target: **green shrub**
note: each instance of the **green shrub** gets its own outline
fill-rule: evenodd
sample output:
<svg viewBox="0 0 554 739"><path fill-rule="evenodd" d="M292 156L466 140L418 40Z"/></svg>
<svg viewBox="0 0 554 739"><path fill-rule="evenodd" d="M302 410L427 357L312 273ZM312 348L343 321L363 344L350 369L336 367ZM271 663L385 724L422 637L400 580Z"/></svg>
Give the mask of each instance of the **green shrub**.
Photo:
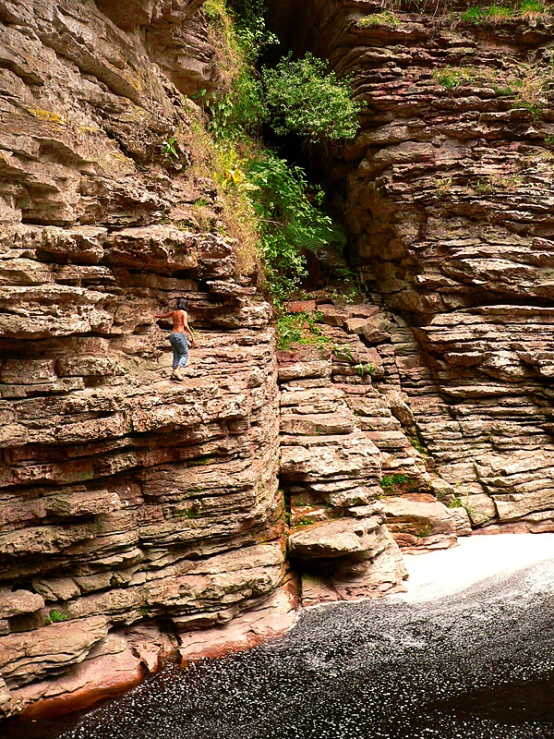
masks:
<svg viewBox="0 0 554 739"><path fill-rule="evenodd" d="M447 89L452 89L467 84L471 84L475 76L475 70L470 67L464 67L454 68L450 66L447 66L442 69L433 71L433 77L436 82Z"/></svg>
<svg viewBox="0 0 554 739"><path fill-rule="evenodd" d="M260 81L250 76L248 70L242 69L237 73L232 85L232 91L222 96L218 96L214 93L207 93L206 89L202 89L199 95L200 101L205 109L210 115L209 128L218 140L241 138L246 138L256 135L260 128L265 115L261 85Z"/></svg>
<svg viewBox="0 0 554 739"><path fill-rule="evenodd" d="M69 617L61 612L57 610L51 610L50 613L49 618L46 619L46 625L53 623L58 623L67 621Z"/></svg>
<svg viewBox="0 0 554 739"><path fill-rule="evenodd" d="M389 491L393 490L397 487L406 483L409 479L407 475L403 474L394 474L390 475L386 475L381 479L380 485L384 490Z"/></svg>
<svg viewBox="0 0 554 739"><path fill-rule="evenodd" d="M319 188L310 186L302 169L288 164L285 160L268 151L264 157L250 164L247 174L251 186L250 195L259 220L261 239L260 247L272 296L277 303L285 301L291 292L299 287L302 279L307 275L305 250L316 252L324 246L335 243L343 236L332 220L320 208L324 193Z"/></svg>
<svg viewBox="0 0 554 739"><path fill-rule="evenodd" d="M356 117L362 106L351 99L351 88L348 80L338 80L335 71L326 72L327 62L308 53L303 59L293 60L290 52L272 69L264 68L263 74L268 122L275 132L282 136L292 133L297 134L314 143L323 140L352 139L360 128Z"/></svg>
<svg viewBox="0 0 554 739"><path fill-rule="evenodd" d="M265 19L266 11L266 0L228 0L228 6L234 16L234 27L238 42L247 61L251 64L255 64L262 52L268 47L280 44L277 36L268 30Z"/></svg>
<svg viewBox="0 0 554 739"><path fill-rule="evenodd" d="M305 313L284 313L277 319L277 347L280 351L289 349L295 344L319 346L323 348L329 345L331 341L323 332L320 326L316 324L316 316Z"/></svg>
<svg viewBox="0 0 554 739"><path fill-rule="evenodd" d="M209 32L221 77L220 94L202 90L199 97L207 116L207 131L195 137L206 168L212 170L201 174L214 177L228 214L225 220L229 235L237 240L240 267L253 272L262 262L268 291L278 307L297 289L307 274L306 251L318 252L323 246L344 246L345 235L322 210L323 190L309 184L305 173L299 166L291 166L262 143L262 121L273 125L277 134L295 132L311 141L332 140L354 135L358 128L356 116L360 106L351 100L349 83L338 81L334 72L325 73L327 63L312 56L293 62L290 55L281 60L275 69L257 72L254 65L261 49L274 41L263 20L265 0L207 0L205 7L210 23Z"/></svg>
<svg viewBox="0 0 554 739"><path fill-rule="evenodd" d="M482 20L483 16L483 9L476 6L472 6L466 11L461 14L461 21L468 23L478 23Z"/></svg>
<svg viewBox="0 0 554 739"><path fill-rule="evenodd" d="M544 3L539 0L525 0L521 4L520 9L521 15L530 14L541 14L545 12L545 7Z"/></svg>
<svg viewBox="0 0 554 739"><path fill-rule="evenodd" d="M513 8L501 5L492 5L486 9L485 13L486 17L494 21L500 22L507 19L513 17L515 13Z"/></svg>
<svg viewBox="0 0 554 739"><path fill-rule="evenodd" d="M384 12L364 16L357 21L357 25L362 28L373 26L389 25L394 27L398 26L400 22L399 19L395 13L390 11L382 11Z"/></svg>

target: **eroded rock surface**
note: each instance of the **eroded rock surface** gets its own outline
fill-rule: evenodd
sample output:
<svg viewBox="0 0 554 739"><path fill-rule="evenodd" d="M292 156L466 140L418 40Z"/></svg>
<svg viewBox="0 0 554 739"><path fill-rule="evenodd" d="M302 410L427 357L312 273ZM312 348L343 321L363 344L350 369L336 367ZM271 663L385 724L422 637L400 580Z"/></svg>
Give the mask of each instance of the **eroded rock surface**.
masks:
<svg viewBox="0 0 554 739"><path fill-rule="evenodd" d="M6 716L41 700L52 712L79 707L135 682L166 658L178 658L179 632L222 624L267 599L283 581L285 554L282 501L278 493L278 395L270 308L247 277L238 275L236 246L225 235L214 183L194 173L191 146L194 111L182 96L214 83L216 73L199 2L60 2L0 2L0 224L0 447L0 631L1 711ZM192 324L199 334L183 384L169 381L168 323L157 325L153 314L165 313L181 295L188 297Z"/></svg>
<svg viewBox="0 0 554 739"><path fill-rule="evenodd" d="M273 23L285 42L299 53L308 50L329 58L340 75L352 75L356 97L364 103L361 132L352 143L328 157L328 172L337 184L335 203L355 240L355 262L372 297L405 319L388 327L362 317L349 323L369 345L388 334L396 358L393 375L384 364L387 381L401 390L412 414L420 442L434 460L444 499L465 508L473 526L540 532L554 529L552 413L552 269L554 209L552 141L554 134L552 51L554 24L549 11L473 22L460 17L467 3L448 4L448 13L434 7L432 13L383 12L382 4L368 0L314 0L306 2L273 3ZM345 319L333 310L328 317L332 326ZM468 528L465 514L457 513L460 532ZM303 24L290 21L302 13Z"/></svg>
<svg viewBox="0 0 554 739"><path fill-rule="evenodd" d="M400 589L406 573L400 554L385 525L384 506L381 499L382 462L390 461L390 454L382 454L351 407L351 399L358 401L356 408L379 397L371 382L370 367L367 354L374 356L362 346L336 344L334 351L307 348L279 353L279 371L281 418L281 481L290 509L289 552L302 574L302 603L307 605L330 600L344 600L381 595ZM414 449L413 457L408 452L409 466L425 470ZM361 375L353 368L356 361L368 369ZM328 304L319 315L329 315L334 309ZM404 435L403 452L409 443ZM340 336L342 332L332 329L333 335Z"/></svg>

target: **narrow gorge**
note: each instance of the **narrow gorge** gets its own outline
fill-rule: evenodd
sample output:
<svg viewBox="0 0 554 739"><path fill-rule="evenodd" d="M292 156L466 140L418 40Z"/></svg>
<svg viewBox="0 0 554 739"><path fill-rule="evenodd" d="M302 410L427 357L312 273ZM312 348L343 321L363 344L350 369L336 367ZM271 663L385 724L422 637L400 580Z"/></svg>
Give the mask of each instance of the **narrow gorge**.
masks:
<svg viewBox="0 0 554 739"><path fill-rule="evenodd" d="M554 18L547 5L495 15L465 3L393 3L353 0L271 0L267 23L280 40L280 50L328 59L339 78L348 78L361 109L356 138L313 149L311 165L325 185L328 207L349 237L342 261L360 289L348 296L328 279L330 254L311 255L310 286L287 304L290 315L306 316L317 341L280 347L275 314L261 271L234 229L227 181L209 167L204 98L225 85L225 67L210 4L192 0L0 0L0 578L0 718L65 714L121 693L171 662L179 664L257 644L292 627L299 606L380 597L403 591L407 574L402 554L451 548L470 535L554 532L554 338ZM170 380L169 324L155 318L186 296L196 339L182 384Z"/></svg>

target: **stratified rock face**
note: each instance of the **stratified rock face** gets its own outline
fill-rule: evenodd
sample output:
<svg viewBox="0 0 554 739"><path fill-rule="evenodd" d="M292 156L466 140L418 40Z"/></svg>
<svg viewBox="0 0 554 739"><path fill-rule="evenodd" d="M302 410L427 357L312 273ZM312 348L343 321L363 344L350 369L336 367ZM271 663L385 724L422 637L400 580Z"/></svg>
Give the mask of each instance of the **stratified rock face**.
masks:
<svg viewBox="0 0 554 739"><path fill-rule="evenodd" d="M398 547L386 528L381 486L382 465L391 459L390 454L383 454L372 440L370 432L365 430L361 418L350 406L353 399L356 408L379 401L368 371L376 368L368 361L377 354L368 349L354 336L340 346L338 340L348 338L346 332L326 325L322 330L336 338L335 351L307 348L278 353L281 414L281 483L290 508L289 553L301 573L302 604L310 605L324 601L357 599L378 596L401 589L406 573ZM412 453L396 454L396 461L405 464L415 474L425 474L424 467L416 451L402 434L403 440ZM325 318L338 312L333 305L323 305L319 315ZM377 417L390 415L388 408L383 408ZM360 376L354 364L365 369ZM379 418L371 425L378 427Z"/></svg>
<svg viewBox="0 0 554 739"><path fill-rule="evenodd" d="M41 697L73 707L135 681L178 647L174 632L223 623L267 597L283 579L282 502L278 493L278 391L269 307L245 278L236 278L235 246L218 233L220 224L213 183L189 173L192 124L181 95L210 84L214 75L198 2L156 0L86 3L77 0L12 2L0 1L0 223L0 446L0 711L9 715ZM169 324L158 328L153 314L166 313L182 295L189 298L191 322L198 332L184 383L170 382ZM199 208L213 225L205 234L198 224Z"/></svg>
<svg viewBox="0 0 554 739"><path fill-rule="evenodd" d="M437 11L433 15L383 12L382 4L363 0L312 0L308 3L285 3L275 11L275 23L297 51L309 49L328 58L341 75L352 75L356 96L365 103L360 135L328 164L337 185L337 207L344 215L355 241L356 262L370 292L407 320L409 327L391 328L400 388L406 393L422 442L432 455L450 500L465 505L474 526L504 524L514 530L545 531L554 529L554 444L552 440L553 304L554 213L553 174L554 109L551 43L554 38L553 18L543 13L474 22ZM303 24L291 23L285 32L286 12L303 14ZM463 514L456 514L461 531L468 525Z"/></svg>

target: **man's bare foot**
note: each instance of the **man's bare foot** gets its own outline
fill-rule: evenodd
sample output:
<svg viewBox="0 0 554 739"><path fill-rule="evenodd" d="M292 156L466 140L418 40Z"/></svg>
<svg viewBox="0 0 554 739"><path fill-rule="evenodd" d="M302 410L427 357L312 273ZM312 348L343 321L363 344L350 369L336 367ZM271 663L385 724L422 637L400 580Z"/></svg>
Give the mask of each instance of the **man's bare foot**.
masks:
<svg viewBox="0 0 554 739"><path fill-rule="evenodd" d="M179 367L177 369L173 371L171 375L171 379L181 381L184 379L181 371Z"/></svg>

